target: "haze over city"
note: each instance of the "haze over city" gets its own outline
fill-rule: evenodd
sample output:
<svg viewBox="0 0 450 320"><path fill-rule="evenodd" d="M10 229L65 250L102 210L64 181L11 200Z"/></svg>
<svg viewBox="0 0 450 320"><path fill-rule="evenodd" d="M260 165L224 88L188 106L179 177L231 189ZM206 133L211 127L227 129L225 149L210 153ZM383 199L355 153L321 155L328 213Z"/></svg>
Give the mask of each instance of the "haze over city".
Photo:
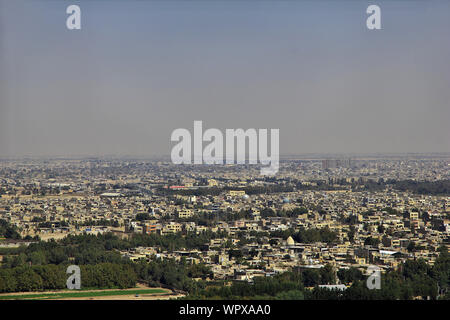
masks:
<svg viewBox="0 0 450 320"><path fill-rule="evenodd" d="M450 2L444 1L378 1L382 11L382 30L372 31L365 27L367 1L263 1L235 1L227 3L219 1L77 1L82 10L82 30L70 31L65 26L67 1L0 1L0 157L21 156L92 156L111 155L144 156L169 155L171 146L170 135L175 128L192 129L193 120L202 120L206 128L280 128L280 154L322 153L450 152L449 126L450 76L448 31Z"/></svg>

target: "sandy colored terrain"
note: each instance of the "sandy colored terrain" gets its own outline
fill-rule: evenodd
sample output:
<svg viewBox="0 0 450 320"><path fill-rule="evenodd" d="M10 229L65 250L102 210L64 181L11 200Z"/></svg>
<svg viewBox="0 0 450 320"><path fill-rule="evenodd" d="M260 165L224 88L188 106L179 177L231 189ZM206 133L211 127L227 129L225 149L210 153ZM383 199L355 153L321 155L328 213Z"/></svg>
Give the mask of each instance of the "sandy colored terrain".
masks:
<svg viewBox="0 0 450 320"><path fill-rule="evenodd" d="M166 300L173 299L181 297L184 297L184 295L176 295L172 294L168 295L159 293L161 294L145 294L141 295L141 293L138 298L134 295L109 296L93 297L72 298L54 299L52 300Z"/></svg>

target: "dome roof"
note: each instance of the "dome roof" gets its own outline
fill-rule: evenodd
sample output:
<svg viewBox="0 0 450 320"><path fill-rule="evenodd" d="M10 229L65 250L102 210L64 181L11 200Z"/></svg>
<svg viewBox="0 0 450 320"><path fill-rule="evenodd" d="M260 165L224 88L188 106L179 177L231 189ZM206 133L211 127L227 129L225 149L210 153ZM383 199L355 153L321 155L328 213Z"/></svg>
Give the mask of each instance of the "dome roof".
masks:
<svg viewBox="0 0 450 320"><path fill-rule="evenodd" d="M290 235L287 239L287 245L294 245L295 243L292 237Z"/></svg>

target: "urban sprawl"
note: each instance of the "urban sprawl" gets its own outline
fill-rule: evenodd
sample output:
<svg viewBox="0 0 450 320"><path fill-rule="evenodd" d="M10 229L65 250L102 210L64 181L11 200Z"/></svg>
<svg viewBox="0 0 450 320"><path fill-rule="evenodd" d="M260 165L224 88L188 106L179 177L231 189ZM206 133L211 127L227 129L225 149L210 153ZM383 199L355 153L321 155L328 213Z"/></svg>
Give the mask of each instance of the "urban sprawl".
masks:
<svg viewBox="0 0 450 320"><path fill-rule="evenodd" d="M0 219L21 236L0 235L0 249L27 247L39 242L57 242L69 236L111 234L120 239L131 239L136 236L152 238L154 245L112 249L124 259L149 263L154 260L168 260L191 265L201 265L209 271L205 274L191 275L192 280L211 282L218 281L225 285L235 282L253 283L255 277L271 277L294 270L331 268L337 276L332 281L320 283L321 287L344 290L352 285L339 277L343 270L357 270L366 275L369 266L378 266L382 275L389 270L395 270L408 260L423 261L430 267L434 265L443 245L448 244L450 227L450 158L446 155L401 155L381 157L290 157L281 161L279 172L274 176L261 176L258 165L175 165L163 160L121 159L28 159L0 161ZM186 247L178 239L193 239ZM174 240L167 243L160 239Z"/></svg>

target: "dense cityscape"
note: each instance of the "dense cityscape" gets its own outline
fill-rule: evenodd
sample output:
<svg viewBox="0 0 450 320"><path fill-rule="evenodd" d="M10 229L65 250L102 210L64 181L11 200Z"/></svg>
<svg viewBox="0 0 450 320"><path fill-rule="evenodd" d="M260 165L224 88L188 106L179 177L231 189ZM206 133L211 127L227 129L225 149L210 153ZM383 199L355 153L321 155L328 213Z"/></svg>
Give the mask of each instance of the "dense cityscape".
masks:
<svg viewBox="0 0 450 320"><path fill-rule="evenodd" d="M447 249L450 227L450 158L447 154L417 155L342 156L328 157L319 156L287 157L281 160L279 173L274 176L260 176L258 165L175 165L166 160L88 158L84 159L37 159L3 160L0 164L0 292L7 293L64 289L66 285L66 269L69 264L81 265L82 288L133 288L139 285L148 288L165 288L165 298L202 299L236 298L295 299L434 299L449 298L449 282L450 262ZM381 269L381 289L367 290L366 281L371 265Z"/></svg>

